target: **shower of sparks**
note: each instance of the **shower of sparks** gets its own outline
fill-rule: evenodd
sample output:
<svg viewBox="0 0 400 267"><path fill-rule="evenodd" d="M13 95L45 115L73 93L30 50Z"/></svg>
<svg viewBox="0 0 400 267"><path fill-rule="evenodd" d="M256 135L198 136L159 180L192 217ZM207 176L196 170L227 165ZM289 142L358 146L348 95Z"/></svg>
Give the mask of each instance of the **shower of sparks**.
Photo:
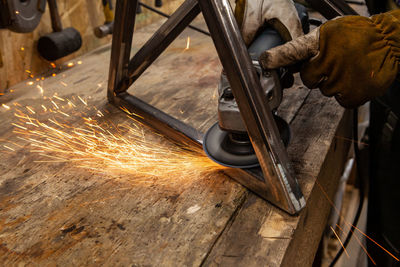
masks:
<svg viewBox="0 0 400 267"><path fill-rule="evenodd" d="M345 253L346 253L347 257L350 258L349 254L348 254L347 250L343 244L340 238L337 234L332 226L330 226L331 229L334 234L340 243L343 248Z"/></svg>
<svg viewBox="0 0 400 267"><path fill-rule="evenodd" d="M126 173L135 175L135 180L143 182L150 182L153 177L159 181L167 179L169 184L184 179L191 179L196 175L203 175L223 168L208 159L200 149L194 150L192 148L162 144L149 140L149 134L145 134L145 127L138 122L135 118L129 117L130 121L119 124L106 120L103 112L94 106L88 105L88 100L80 96L69 99L55 95L44 99L42 104L36 108L29 106L16 106L14 115L16 119L12 124L19 140L25 144L29 144L31 153L38 155L35 162L42 163L52 163L67 162L79 167L99 172ZM8 144L3 146L9 150L14 151L14 147Z"/></svg>

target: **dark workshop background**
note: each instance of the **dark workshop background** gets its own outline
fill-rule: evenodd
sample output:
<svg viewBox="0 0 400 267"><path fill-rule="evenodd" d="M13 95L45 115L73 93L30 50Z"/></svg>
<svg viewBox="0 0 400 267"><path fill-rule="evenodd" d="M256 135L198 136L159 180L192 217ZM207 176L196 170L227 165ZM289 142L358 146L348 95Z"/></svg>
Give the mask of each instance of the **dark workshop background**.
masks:
<svg viewBox="0 0 400 267"><path fill-rule="evenodd" d="M41 20L37 28L31 33L17 33L7 30L0 30L0 94L4 94L14 85L28 78L31 73L36 76L49 69L49 62L40 57L36 48L39 37L52 32L48 5L46 11ZM76 52L68 56L53 62L58 65L90 51L111 41L111 36L100 39L93 34L93 28L104 23L104 17L101 2L101 0L63 0L57 1L62 23L64 27L75 27L80 33L83 40L82 47ZM136 21L136 28L138 29L161 18L160 16L143 9L141 14L138 15ZM184 1L180 0L170 0L164 2L160 10L170 14ZM151 5L154 5L154 0L145 0L141 2ZM115 9L115 0L113 2Z"/></svg>

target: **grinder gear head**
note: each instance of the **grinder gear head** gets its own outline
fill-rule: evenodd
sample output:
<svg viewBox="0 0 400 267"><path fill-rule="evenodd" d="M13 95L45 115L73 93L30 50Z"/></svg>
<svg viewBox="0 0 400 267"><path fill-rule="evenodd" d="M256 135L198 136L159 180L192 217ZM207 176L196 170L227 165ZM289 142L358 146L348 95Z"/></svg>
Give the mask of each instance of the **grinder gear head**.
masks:
<svg viewBox="0 0 400 267"><path fill-rule="evenodd" d="M216 162L224 166L240 168L248 168L257 167L259 163L247 133L247 130L242 118L228 80L223 71L218 86L218 92L219 96L218 103L218 116L219 122L212 126L207 132L204 138L203 147L207 155ZM264 93L265 99L268 103L272 111L276 111L282 100L282 93L281 78L284 73L283 69L275 70L263 70L260 66L257 59L261 53L267 48L276 46L283 43L283 41L278 33L270 28L266 28L254 41L250 46L248 50L259 78ZM278 128L285 145L289 142L290 133L288 125L282 118L274 115Z"/></svg>

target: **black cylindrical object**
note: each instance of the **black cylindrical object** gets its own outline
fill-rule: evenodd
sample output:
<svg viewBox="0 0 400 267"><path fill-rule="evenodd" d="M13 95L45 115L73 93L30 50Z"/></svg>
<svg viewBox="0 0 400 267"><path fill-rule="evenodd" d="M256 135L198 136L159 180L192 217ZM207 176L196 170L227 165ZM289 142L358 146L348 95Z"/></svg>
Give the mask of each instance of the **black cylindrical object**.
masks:
<svg viewBox="0 0 400 267"><path fill-rule="evenodd" d="M155 6L158 7L162 7L163 3L162 4L162 0L155 0Z"/></svg>
<svg viewBox="0 0 400 267"><path fill-rule="evenodd" d="M113 33L113 29L114 23L112 20L112 22L105 24L99 26L94 29L94 33L96 37L101 38L102 38L108 35Z"/></svg>
<svg viewBox="0 0 400 267"><path fill-rule="evenodd" d="M70 27L65 29L60 32L54 32L41 37L38 42L38 50L40 55L47 60L53 61L68 55L76 51L81 47L82 43L81 34L74 28Z"/></svg>

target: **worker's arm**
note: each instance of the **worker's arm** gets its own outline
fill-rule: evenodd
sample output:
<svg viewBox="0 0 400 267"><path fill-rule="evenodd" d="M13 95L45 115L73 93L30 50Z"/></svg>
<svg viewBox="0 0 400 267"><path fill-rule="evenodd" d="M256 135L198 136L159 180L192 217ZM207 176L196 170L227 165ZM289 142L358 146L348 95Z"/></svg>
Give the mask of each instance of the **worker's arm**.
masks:
<svg viewBox="0 0 400 267"><path fill-rule="evenodd" d="M283 45L264 52L260 58L260 65L266 69L272 69L297 63L303 61L300 73L303 83L310 88L319 88L325 96L334 96L343 107L355 107L385 93L386 89L393 83L399 71L400 45L400 9L370 17L354 16L341 17L327 22L307 35L301 37Z"/></svg>

